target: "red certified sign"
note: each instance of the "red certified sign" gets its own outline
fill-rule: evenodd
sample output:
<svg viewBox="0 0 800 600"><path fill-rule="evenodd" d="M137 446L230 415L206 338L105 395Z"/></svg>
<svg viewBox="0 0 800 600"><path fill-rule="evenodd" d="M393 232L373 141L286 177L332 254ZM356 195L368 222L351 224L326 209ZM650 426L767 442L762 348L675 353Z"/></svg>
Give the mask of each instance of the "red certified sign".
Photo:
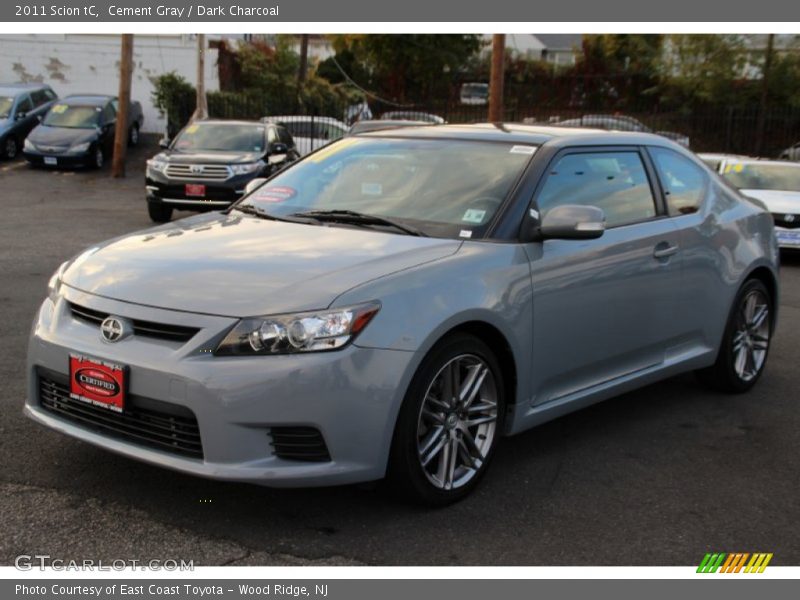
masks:
<svg viewBox="0 0 800 600"><path fill-rule="evenodd" d="M206 197L206 186L203 184L185 184L185 195L191 197Z"/></svg>
<svg viewBox="0 0 800 600"><path fill-rule="evenodd" d="M77 355L70 355L70 396L75 399L117 412L122 412L124 407L125 385L125 370L122 366Z"/></svg>

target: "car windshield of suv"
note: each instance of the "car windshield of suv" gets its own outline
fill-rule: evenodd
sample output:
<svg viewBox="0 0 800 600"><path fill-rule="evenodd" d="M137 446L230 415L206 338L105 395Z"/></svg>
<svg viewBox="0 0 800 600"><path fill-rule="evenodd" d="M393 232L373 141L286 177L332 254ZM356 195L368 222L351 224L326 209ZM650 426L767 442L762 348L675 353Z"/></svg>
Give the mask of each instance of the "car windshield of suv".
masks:
<svg viewBox="0 0 800 600"><path fill-rule="evenodd" d="M241 206L252 206L260 212L277 217L300 216L311 211L350 211L403 223L429 235L468 238L482 235L512 189L536 149L533 145L441 139L400 139L368 137L345 139L334 143L280 173L248 196Z"/></svg>
<svg viewBox="0 0 800 600"><path fill-rule="evenodd" d="M263 152L265 143L265 125L256 124L218 123L195 123L185 128L176 138L172 148L181 152L208 151L235 152Z"/></svg>
<svg viewBox="0 0 800 600"><path fill-rule="evenodd" d="M43 120L43 125L54 127L85 129L92 129L99 125L102 108L98 106L85 106L77 105L57 104L52 107Z"/></svg>
<svg viewBox="0 0 800 600"><path fill-rule="evenodd" d="M790 165L728 163L724 169L723 176L734 186L739 189L793 191L800 191L800 166Z"/></svg>
<svg viewBox="0 0 800 600"><path fill-rule="evenodd" d="M0 118L8 118L14 103L14 97L8 97L0 96Z"/></svg>

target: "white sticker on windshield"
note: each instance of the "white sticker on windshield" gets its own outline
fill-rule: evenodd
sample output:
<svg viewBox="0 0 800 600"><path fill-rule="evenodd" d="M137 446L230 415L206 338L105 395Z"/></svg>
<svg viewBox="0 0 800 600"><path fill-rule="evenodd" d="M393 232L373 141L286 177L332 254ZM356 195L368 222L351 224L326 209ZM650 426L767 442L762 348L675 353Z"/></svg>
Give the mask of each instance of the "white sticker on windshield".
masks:
<svg viewBox="0 0 800 600"><path fill-rule="evenodd" d="M472 236L472 231L470 230L461 230L459 236L463 238L471 238Z"/></svg>
<svg viewBox="0 0 800 600"><path fill-rule="evenodd" d="M467 209L462 218L462 221L470 223L474 223L478 224L482 223L484 218L486 214L486 210L476 209Z"/></svg>
<svg viewBox="0 0 800 600"><path fill-rule="evenodd" d="M382 185L379 183L362 183L361 190L362 195L373 195L377 196L382 195Z"/></svg>
<svg viewBox="0 0 800 600"><path fill-rule="evenodd" d="M536 148L532 146L520 145L515 145L510 149L510 153L519 154L531 155L535 153Z"/></svg>

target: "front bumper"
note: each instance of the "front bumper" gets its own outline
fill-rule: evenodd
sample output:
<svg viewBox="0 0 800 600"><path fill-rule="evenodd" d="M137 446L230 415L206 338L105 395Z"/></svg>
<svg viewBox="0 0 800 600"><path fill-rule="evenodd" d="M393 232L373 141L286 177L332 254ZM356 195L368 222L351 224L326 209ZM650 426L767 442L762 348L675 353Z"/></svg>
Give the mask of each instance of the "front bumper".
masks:
<svg viewBox="0 0 800 600"><path fill-rule="evenodd" d="M363 348L351 344L339 351L268 357L214 357L211 351L237 320L233 318L185 313L130 304L95 296L66 287L55 305L47 298L42 305L31 333L28 355L28 397L24 412L36 421L58 431L131 458L199 476L282 487L334 485L374 480L384 476L396 416L410 376L414 353ZM129 366L128 397L145 399L189 409L195 415L202 445L202 458L187 457L106 433L89 425L65 418L42 405L40 387L41 373L57 373L68 379L68 354L77 353ZM123 317L199 328L198 332L186 343L133 335L112 345L101 340L99 326L74 317L72 305ZM327 447L329 459L309 463L277 456L273 432L285 427L302 427L318 429Z"/></svg>
<svg viewBox="0 0 800 600"><path fill-rule="evenodd" d="M781 226L776 224L775 229L776 236L779 248L786 249L800 250L800 227L794 227L790 228Z"/></svg>
<svg viewBox="0 0 800 600"><path fill-rule="evenodd" d="M22 154L29 163L36 166L51 166L55 168L73 168L90 166L92 162L92 157L88 152L80 154L74 154L58 153L48 154L24 150ZM48 165L45 161L45 157L56 159L56 165Z"/></svg>
<svg viewBox="0 0 800 600"><path fill-rule="evenodd" d="M243 196L246 185L253 179L261 175L257 173L233 176L225 180L196 180L172 178L148 168L146 173L145 184L147 201L151 203L163 204L179 210L191 210L195 211L212 210L222 210L238 200ZM205 186L205 193L202 197L190 196L186 194L186 184L201 184Z"/></svg>

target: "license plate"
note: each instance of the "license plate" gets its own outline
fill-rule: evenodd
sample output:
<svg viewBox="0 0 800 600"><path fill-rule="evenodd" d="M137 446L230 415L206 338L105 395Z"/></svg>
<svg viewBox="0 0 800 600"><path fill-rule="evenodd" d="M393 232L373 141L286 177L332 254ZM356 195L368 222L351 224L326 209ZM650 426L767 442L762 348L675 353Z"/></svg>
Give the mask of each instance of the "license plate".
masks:
<svg viewBox="0 0 800 600"><path fill-rule="evenodd" d="M44 157L44 164L53 166L57 165L57 158L55 157Z"/></svg>
<svg viewBox="0 0 800 600"><path fill-rule="evenodd" d="M776 235L778 242L781 245L800 246L800 231L789 231L777 230Z"/></svg>
<svg viewBox="0 0 800 600"><path fill-rule="evenodd" d="M185 195L193 197L205 197L206 193L206 186L203 184L185 184Z"/></svg>
<svg viewBox="0 0 800 600"><path fill-rule="evenodd" d="M105 409L120 413L124 410L127 368L121 365L79 355L71 354L69 366L70 376L70 397L77 400Z"/></svg>

